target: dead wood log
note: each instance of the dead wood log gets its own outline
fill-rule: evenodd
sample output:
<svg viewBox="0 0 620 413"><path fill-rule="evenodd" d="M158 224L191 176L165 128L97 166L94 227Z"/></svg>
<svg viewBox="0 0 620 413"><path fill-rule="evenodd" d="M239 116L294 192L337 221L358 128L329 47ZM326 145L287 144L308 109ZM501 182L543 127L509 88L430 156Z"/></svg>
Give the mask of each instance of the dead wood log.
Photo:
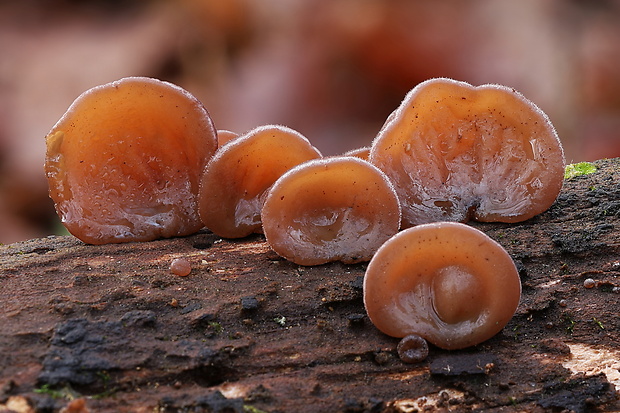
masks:
<svg viewBox="0 0 620 413"><path fill-rule="evenodd" d="M520 411L586 411L592 407L608 411L620 409L616 395L620 384L620 316L620 159L598 161L596 173L568 179L556 203L547 212L520 224L473 224L503 245L517 263L523 283L523 297L515 318L496 337L473 348L450 352L431 347L429 359L415 366L401 363L395 351L398 340L379 333L365 315L362 300L362 281L366 265L333 264L302 268L276 256L260 235L237 241L223 240L206 231L188 237L142 243L90 246L70 236L36 239L0 247L0 411L20 408L32 411L54 411L68 405L71 399L86 400L82 411L193 411L284 412L295 411L402 412L438 409L499 411L513 406ZM188 277L175 276L169 269L171 260L183 256L193 264Z"/></svg>

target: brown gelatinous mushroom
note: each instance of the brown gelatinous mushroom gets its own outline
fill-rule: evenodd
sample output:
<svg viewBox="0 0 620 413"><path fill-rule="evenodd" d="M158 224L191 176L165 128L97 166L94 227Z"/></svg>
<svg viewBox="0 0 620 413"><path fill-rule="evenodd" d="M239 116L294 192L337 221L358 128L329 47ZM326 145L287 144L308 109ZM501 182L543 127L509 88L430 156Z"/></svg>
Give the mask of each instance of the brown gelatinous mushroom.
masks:
<svg viewBox="0 0 620 413"><path fill-rule="evenodd" d="M478 87L449 79L439 78L423 82L410 91L398 109L390 115L371 147L370 160L390 177L398 193L403 211L403 227L438 221L465 221L472 219L480 221L519 222L530 218L548 209L557 197L562 185L565 161L562 147L555 130L547 116L533 103L514 90L500 85L483 85Z"/></svg>
<svg viewBox="0 0 620 413"><path fill-rule="evenodd" d="M216 132L208 112L200 102L187 91L173 84L146 77L132 77L95 87L85 92L76 99L46 137L47 148L45 168L49 185L49 192L61 221L71 233L86 243L97 244L152 240L163 237L181 236L195 233L203 226L198 214L197 201L199 180L205 165L217 149Z"/></svg>
<svg viewBox="0 0 620 413"><path fill-rule="evenodd" d="M489 339L501 330L512 317L519 303L521 291L521 284L515 264L503 247L480 231L461 223L440 222L420 225L403 231L388 240L377 252L368 265L363 284L364 304L369 317L375 326L387 335L401 337L415 334L444 349L459 349L475 345Z"/></svg>
<svg viewBox="0 0 620 413"><path fill-rule="evenodd" d="M353 263L369 260L380 245L398 231L400 220L400 208L396 194L385 174L369 163L356 157L333 157L308 162L293 169L282 176L269 191L262 212L263 229L268 243L277 254L300 265L316 265L334 261Z"/></svg>
<svg viewBox="0 0 620 413"><path fill-rule="evenodd" d="M205 168L201 181L199 195L199 213L205 226L217 235L227 238L239 238L262 231L260 215L266 192L282 174L301 163L321 157L320 153L304 136L292 129L277 125L265 125L257 128L221 147Z"/></svg>

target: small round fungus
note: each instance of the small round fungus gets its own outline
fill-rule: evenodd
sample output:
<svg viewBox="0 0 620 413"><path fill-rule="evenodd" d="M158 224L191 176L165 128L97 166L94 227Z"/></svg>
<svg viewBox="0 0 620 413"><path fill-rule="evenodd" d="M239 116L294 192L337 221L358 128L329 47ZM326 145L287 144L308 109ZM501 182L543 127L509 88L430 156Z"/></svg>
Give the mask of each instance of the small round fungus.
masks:
<svg viewBox="0 0 620 413"><path fill-rule="evenodd" d="M320 152L303 136L290 128L274 125L267 125L255 129L227 144L220 149L207 165L202 176L199 193L199 212L204 225L217 235L227 238L240 238L262 230L260 215L265 193L282 174L301 163L321 157Z"/></svg>
<svg viewBox="0 0 620 413"><path fill-rule="evenodd" d="M188 276L191 272L191 263L185 258L176 258L171 262L170 267L170 271L174 274L180 276Z"/></svg>
<svg viewBox="0 0 620 413"><path fill-rule="evenodd" d="M400 220L400 208L396 194L385 174L369 163L356 157L333 157L308 162L298 166L282 176L269 191L262 212L262 218L264 233L270 246L277 254L300 265L316 265L339 260L345 263L354 263L369 260L380 245L398 231Z"/></svg>
<svg viewBox="0 0 620 413"><path fill-rule="evenodd" d="M593 288L597 285L596 284L595 280L591 278L587 278L583 283L584 288L589 289Z"/></svg>
<svg viewBox="0 0 620 413"><path fill-rule="evenodd" d="M547 116L533 103L514 90L500 85L485 85L477 87L450 79L440 78L423 82L410 91L398 109L390 115L371 147L370 160L390 177L398 193L402 207L404 228L423 223L442 221L456 221L465 222L470 219L481 221L518 222L528 219L548 209L555 200L562 186L565 162L562 147L555 130Z"/></svg>
<svg viewBox="0 0 620 413"><path fill-rule="evenodd" d="M438 347L446 349L460 349L480 343L490 338L500 331L512 317L519 303L521 291L521 284L515 264L504 248L480 231L461 223L440 222L420 225L403 231L388 240L377 252L368 265L363 284L364 304L370 319L379 330L391 336L402 337L413 334L421 336Z"/></svg>
<svg viewBox="0 0 620 413"><path fill-rule="evenodd" d="M78 97L46 137L47 148L45 168L49 185L49 192L61 221L72 234L86 243L97 244L152 240L157 238L188 235L196 232L203 226L198 213L197 199L200 175L217 148L216 132L208 112L200 102L188 92L173 84L149 78L133 77L123 79L88 90Z"/></svg>
<svg viewBox="0 0 620 413"><path fill-rule="evenodd" d="M411 334L404 337L397 346L397 352L401 360L406 363L417 363L427 359L429 352L428 344L425 339L415 334Z"/></svg>

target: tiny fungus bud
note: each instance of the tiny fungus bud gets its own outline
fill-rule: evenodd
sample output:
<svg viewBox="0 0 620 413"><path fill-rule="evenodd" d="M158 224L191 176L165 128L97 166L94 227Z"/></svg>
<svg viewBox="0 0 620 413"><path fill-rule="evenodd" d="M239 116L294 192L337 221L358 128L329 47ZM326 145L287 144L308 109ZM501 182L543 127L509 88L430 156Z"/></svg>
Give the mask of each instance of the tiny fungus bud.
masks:
<svg viewBox="0 0 620 413"><path fill-rule="evenodd" d="M425 339L415 334L411 334L404 337L397 346L397 352L401 360L406 363L417 363L427 359L429 352L428 344Z"/></svg>
<svg viewBox="0 0 620 413"><path fill-rule="evenodd" d="M596 284L595 280L591 278L588 278L584 280L583 284L584 288L589 289L594 288Z"/></svg>
<svg viewBox="0 0 620 413"><path fill-rule="evenodd" d="M420 225L400 232L382 245L369 263L364 280L364 302L369 318L378 329L391 336L400 337L415 334L444 349L456 349L468 347L487 340L501 330L513 316L520 299L521 285L517 270L509 254L497 243L480 231L461 223L442 222Z"/></svg>
<svg viewBox="0 0 620 413"><path fill-rule="evenodd" d="M217 235L227 238L240 238L262 230L260 215L265 193L281 175L298 164L321 157L320 152L303 136L290 128L274 125L267 125L255 129L220 148L207 165L202 176L199 193L199 213L205 226Z"/></svg>
<svg viewBox="0 0 620 413"><path fill-rule="evenodd" d="M174 274L180 276L188 276L191 272L191 263L185 258L176 258L171 262L170 267L170 271Z"/></svg>
<svg viewBox="0 0 620 413"><path fill-rule="evenodd" d="M222 147L223 146L229 142L240 136L236 133L228 130L217 130L217 133L218 147Z"/></svg>
<svg viewBox="0 0 620 413"><path fill-rule="evenodd" d="M380 245L398 231L400 219L400 209L396 194L385 174L369 163L356 157L333 157L307 162L291 170L278 179L268 193L262 212L263 229L268 243L275 252L289 260L301 265L316 265L339 260L345 263L353 263L369 260Z"/></svg>
<svg viewBox="0 0 620 413"><path fill-rule="evenodd" d="M216 132L207 111L199 101L188 92L175 85L154 79L141 77L130 77L93 88L85 92L76 99L46 137L47 150L45 168L49 185L49 192L61 221L72 234L87 243L98 244L152 240L157 238L189 235L199 230L203 225L198 214L197 200L199 180L205 165L217 149Z"/></svg>
<svg viewBox="0 0 620 413"><path fill-rule="evenodd" d="M474 86L449 79L439 78L423 82L410 91L398 109L390 115L371 147L370 161L384 171L392 181L398 193L402 208L403 227L438 221L465 221L472 219L480 221L519 222L530 218L548 209L559 194L563 181L565 160L562 147L555 130L547 116L533 103L512 89L497 85Z"/></svg>

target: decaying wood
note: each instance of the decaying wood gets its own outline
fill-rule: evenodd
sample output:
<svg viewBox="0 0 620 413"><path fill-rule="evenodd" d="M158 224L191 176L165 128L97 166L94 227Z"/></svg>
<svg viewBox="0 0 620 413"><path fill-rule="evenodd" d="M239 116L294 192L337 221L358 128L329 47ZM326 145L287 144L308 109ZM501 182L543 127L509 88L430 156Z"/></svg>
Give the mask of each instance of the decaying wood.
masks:
<svg viewBox="0 0 620 413"><path fill-rule="evenodd" d="M431 347L429 359L417 365L402 364L395 351L398 340L379 333L365 315L362 300L362 282L365 265L334 264L303 268L281 259L269 249L261 235L237 241L222 240L207 231L183 238L143 243L89 246L70 236L37 239L0 247L0 411L11 406L18 411L53 411L67 406L72 399L85 399L85 409L73 404L73 411L152 411L314 412L337 411L359 412L464 411L619 411L616 388L620 388L620 304L620 159L598 161L596 173L567 180L559 199L549 211L522 224L473 224L502 244L517 262L523 285L523 297L516 315L498 336L473 348L450 352ZM187 257L193 265L188 277L175 276L168 268L175 257Z"/></svg>

